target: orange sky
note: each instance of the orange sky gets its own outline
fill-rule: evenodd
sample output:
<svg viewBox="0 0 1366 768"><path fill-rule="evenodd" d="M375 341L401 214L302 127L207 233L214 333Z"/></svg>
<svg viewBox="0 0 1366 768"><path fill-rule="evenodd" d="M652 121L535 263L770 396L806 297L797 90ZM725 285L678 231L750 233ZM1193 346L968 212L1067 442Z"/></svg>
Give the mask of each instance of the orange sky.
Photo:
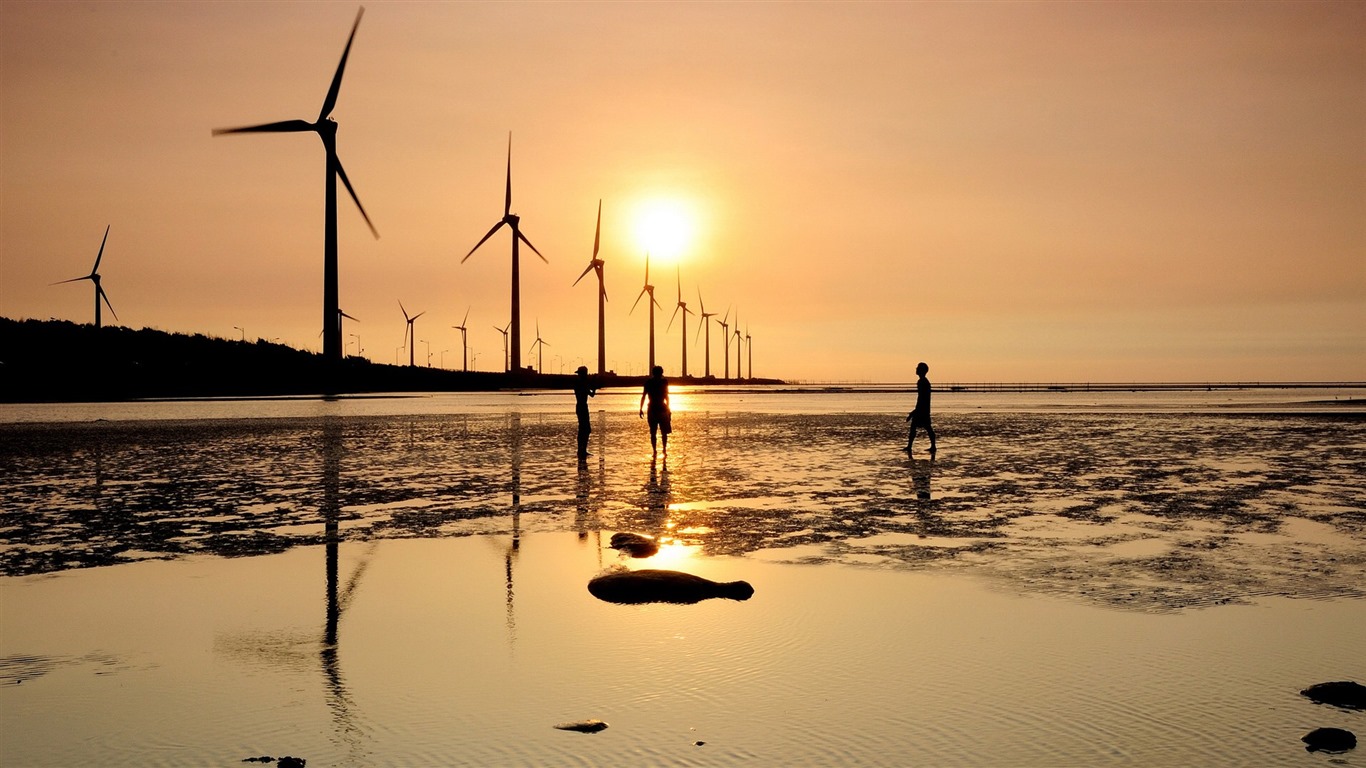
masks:
<svg viewBox="0 0 1366 768"><path fill-rule="evenodd" d="M514 211L549 265L523 250L523 362L539 321L549 371L595 363L596 304L590 279L569 287L588 264L599 197L608 294L608 367L639 373L646 359L644 304L627 314L643 283L644 246L636 236L637 208L656 197L684 201L694 222L691 243L676 259L691 309L700 285L709 311L736 311L753 338L754 374L804 380L908 381L922 358L936 381L1366 380L1366 3L372 3L366 6L337 103L339 157L382 238L376 242L344 192L339 200L341 300L368 358L393 363L404 334L401 299L438 363L459 367L459 323L467 308L477 368L500 369L508 302L508 236L502 231L463 266L460 259L501 215L508 132L512 131ZM317 348L321 319L324 152L312 134L210 137L210 129L316 116L359 6L346 3L32 3L0 2L0 315L91 321L89 284L49 285L88 273L106 225L113 225L100 273L122 325L267 339ZM658 358L671 375L679 370L679 325L664 333L676 299L674 267L661 257L651 264L660 304ZM688 330L690 372L702 370L695 319ZM712 329L712 370L721 370L720 327Z"/></svg>

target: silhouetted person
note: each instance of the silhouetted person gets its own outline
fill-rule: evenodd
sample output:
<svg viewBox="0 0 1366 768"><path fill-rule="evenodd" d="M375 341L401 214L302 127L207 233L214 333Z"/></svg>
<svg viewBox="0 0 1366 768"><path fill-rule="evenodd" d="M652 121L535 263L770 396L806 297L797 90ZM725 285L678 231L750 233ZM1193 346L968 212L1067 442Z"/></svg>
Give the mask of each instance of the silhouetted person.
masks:
<svg viewBox="0 0 1366 768"><path fill-rule="evenodd" d="M664 452L667 457L668 436L671 432L671 412L669 404L668 382L663 378L663 367L657 365L652 368L650 377L645 383L640 402L639 416L646 417L646 402L648 397L648 421L652 446L652 453L657 453L656 433L662 434Z"/></svg>
<svg viewBox="0 0 1366 768"><path fill-rule="evenodd" d="M922 426L928 434L931 442L930 451L931 460L936 456L936 435L931 423L931 399L932 387L930 381L926 377L928 370L928 364L921 362L917 365L916 372L919 378L917 384L917 398L915 409L907 416L907 420L910 424L908 443L905 449L910 455L918 429Z"/></svg>
<svg viewBox="0 0 1366 768"><path fill-rule="evenodd" d="M588 405L588 398L596 395L596 388L588 377L588 370L585 366L581 366L576 370L577 378L574 385L574 392L576 403L576 413L578 425L578 457L582 459L589 455L587 448L591 429Z"/></svg>

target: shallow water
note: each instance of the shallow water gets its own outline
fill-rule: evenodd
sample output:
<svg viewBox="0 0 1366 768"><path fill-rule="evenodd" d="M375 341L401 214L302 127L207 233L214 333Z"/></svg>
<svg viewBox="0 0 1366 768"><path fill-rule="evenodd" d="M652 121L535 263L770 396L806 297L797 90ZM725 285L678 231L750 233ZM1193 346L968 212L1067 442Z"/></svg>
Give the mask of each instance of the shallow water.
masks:
<svg viewBox="0 0 1366 768"><path fill-rule="evenodd" d="M1361 716L1310 704L1296 692L1317 681L1366 678L1366 420L1361 414L1112 408L1097 412L947 409L937 418L939 457L905 456L903 411L756 412L682 397L667 461L652 461L644 422L610 398L595 417L590 459L574 461L572 415L479 403L466 413L356 414L352 404L311 402L312 415L186 419L186 414L94 422L70 420L0 424L0 754L7 765L234 764L256 754L304 756L314 765L462 764L1295 765L1327 758L1305 754L1298 737L1316 726L1361 727ZM754 583L753 600L635 607L603 604L585 591L588 578L618 558L602 544L617 529L660 536L661 555L631 564ZM596 716L612 726L598 735L555 731L552 724Z"/></svg>

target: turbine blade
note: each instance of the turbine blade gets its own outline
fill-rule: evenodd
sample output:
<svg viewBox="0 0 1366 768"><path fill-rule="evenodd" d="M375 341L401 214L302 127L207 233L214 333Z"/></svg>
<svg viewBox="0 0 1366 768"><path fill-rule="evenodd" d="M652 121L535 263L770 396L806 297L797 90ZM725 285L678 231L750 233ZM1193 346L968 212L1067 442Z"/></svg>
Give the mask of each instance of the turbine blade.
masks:
<svg viewBox="0 0 1366 768"><path fill-rule="evenodd" d="M508 144L506 183L505 204L505 216L510 215L512 198L511 173L511 133L509 131Z"/></svg>
<svg viewBox="0 0 1366 768"><path fill-rule="evenodd" d="M406 309L402 304L400 299L398 302L405 318L405 321L412 320L410 319L407 312L406 313Z"/></svg>
<svg viewBox="0 0 1366 768"><path fill-rule="evenodd" d="M643 288L641 292L637 297L636 301L634 302L631 309L627 314L632 314L635 308L638 304L641 298L647 293L647 289Z"/></svg>
<svg viewBox="0 0 1366 768"><path fill-rule="evenodd" d="M662 305L659 304L653 295L652 292L650 298L655 307L662 309Z"/></svg>
<svg viewBox="0 0 1366 768"><path fill-rule="evenodd" d="M363 5L358 13L341 58L318 118L319 122L327 118L334 109L351 46L359 24L364 12Z"/></svg>
<svg viewBox="0 0 1366 768"><path fill-rule="evenodd" d="M343 311L340 311L340 316L344 318L350 319L354 321L359 322L356 318Z"/></svg>
<svg viewBox="0 0 1366 768"><path fill-rule="evenodd" d="M98 286L97 291L99 298L103 299L104 303L116 320L118 319L116 314L102 286Z"/></svg>
<svg viewBox="0 0 1366 768"><path fill-rule="evenodd" d="M506 220L501 220L491 228L482 239L481 238L478 242L460 262L463 263L485 242L503 226L506 224Z"/></svg>
<svg viewBox="0 0 1366 768"><path fill-rule="evenodd" d="M93 280L93 275L88 276L84 276L61 281L55 282L49 285L55 285L68 283L80 281L85 280Z"/></svg>
<svg viewBox="0 0 1366 768"><path fill-rule="evenodd" d="M107 225L106 231L103 238L99 251L97 254L97 258L92 269L91 275L97 274L100 263L110 229L111 225Z"/></svg>
<svg viewBox="0 0 1366 768"><path fill-rule="evenodd" d="M334 156L333 161L337 174L358 208L362 216L369 227L375 239L379 239L379 234L368 216L345 172L338 158Z"/></svg>
<svg viewBox="0 0 1366 768"><path fill-rule="evenodd" d="M700 310L704 316L706 315L705 311L705 307L699 285L698 290L699 304Z"/></svg>
<svg viewBox="0 0 1366 768"><path fill-rule="evenodd" d="M548 261L520 230L521 229L515 229L517 239L518 238L535 252L537 256L541 258L543 262L548 263Z"/></svg>
<svg viewBox="0 0 1366 768"><path fill-rule="evenodd" d="M596 259L599 251L600 238L602 201L600 198L599 203L597 217L597 222L595 230L595 237L593 251L593 258Z"/></svg>
<svg viewBox="0 0 1366 768"><path fill-rule="evenodd" d="M595 265L591 261L588 266L574 282L571 287L576 286L578 282L582 280L583 277L589 274L593 270Z"/></svg>
<svg viewBox="0 0 1366 768"><path fill-rule="evenodd" d="M301 120L289 120L257 125L213 130L211 134L216 135L243 133L272 132L307 132L316 130L314 125Z"/></svg>
<svg viewBox="0 0 1366 768"><path fill-rule="evenodd" d="M680 306L676 306L674 312L671 316L670 320L666 328L666 332L672 328L672 324L678 313L679 307ZM685 319L686 321L686 314Z"/></svg>
<svg viewBox="0 0 1366 768"><path fill-rule="evenodd" d="M467 311L466 314L462 320L461 327L462 331L465 330L465 326L470 312L470 307L467 307Z"/></svg>
<svg viewBox="0 0 1366 768"><path fill-rule="evenodd" d="M413 316L412 321L414 321L419 318L426 313L423 311Z"/></svg>

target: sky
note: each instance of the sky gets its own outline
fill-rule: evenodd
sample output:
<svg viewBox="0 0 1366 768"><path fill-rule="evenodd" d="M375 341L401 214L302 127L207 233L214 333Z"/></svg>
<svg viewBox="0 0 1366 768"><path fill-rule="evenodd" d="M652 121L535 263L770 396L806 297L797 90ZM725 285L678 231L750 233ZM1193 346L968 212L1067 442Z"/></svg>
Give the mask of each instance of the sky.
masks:
<svg viewBox="0 0 1366 768"><path fill-rule="evenodd" d="M607 295L607 367L642 374L648 357L646 301L639 302L647 250L656 291L657 363L679 374L683 323L669 319L679 301L730 317L749 335L744 373L809 382L909 382L922 359L936 382L1237 381L1366 381L1366 2L1181 3L369 2L358 28L335 110L339 159L381 237L375 239L343 189L339 193L340 292L349 354L405 363L403 307L416 314L417 362L461 367L460 323L467 311L472 369L501 370L509 308L510 242L506 229L461 261L501 215L510 135L514 214L548 263L522 248L523 363L539 326L548 373L596 363L596 288L588 267L600 199ZM120 325L320 347L325 153L312 133L211 136L211 129L317 117L360 5L340 2L34 2L0 1L0 316L93 322L91 284L51 284L90 273L106 227L111 227L99 273ZM702 373L704 336L694 315L687 320L689 374ZM721 327L711 328L710 371L723 373Z"/></svg>

